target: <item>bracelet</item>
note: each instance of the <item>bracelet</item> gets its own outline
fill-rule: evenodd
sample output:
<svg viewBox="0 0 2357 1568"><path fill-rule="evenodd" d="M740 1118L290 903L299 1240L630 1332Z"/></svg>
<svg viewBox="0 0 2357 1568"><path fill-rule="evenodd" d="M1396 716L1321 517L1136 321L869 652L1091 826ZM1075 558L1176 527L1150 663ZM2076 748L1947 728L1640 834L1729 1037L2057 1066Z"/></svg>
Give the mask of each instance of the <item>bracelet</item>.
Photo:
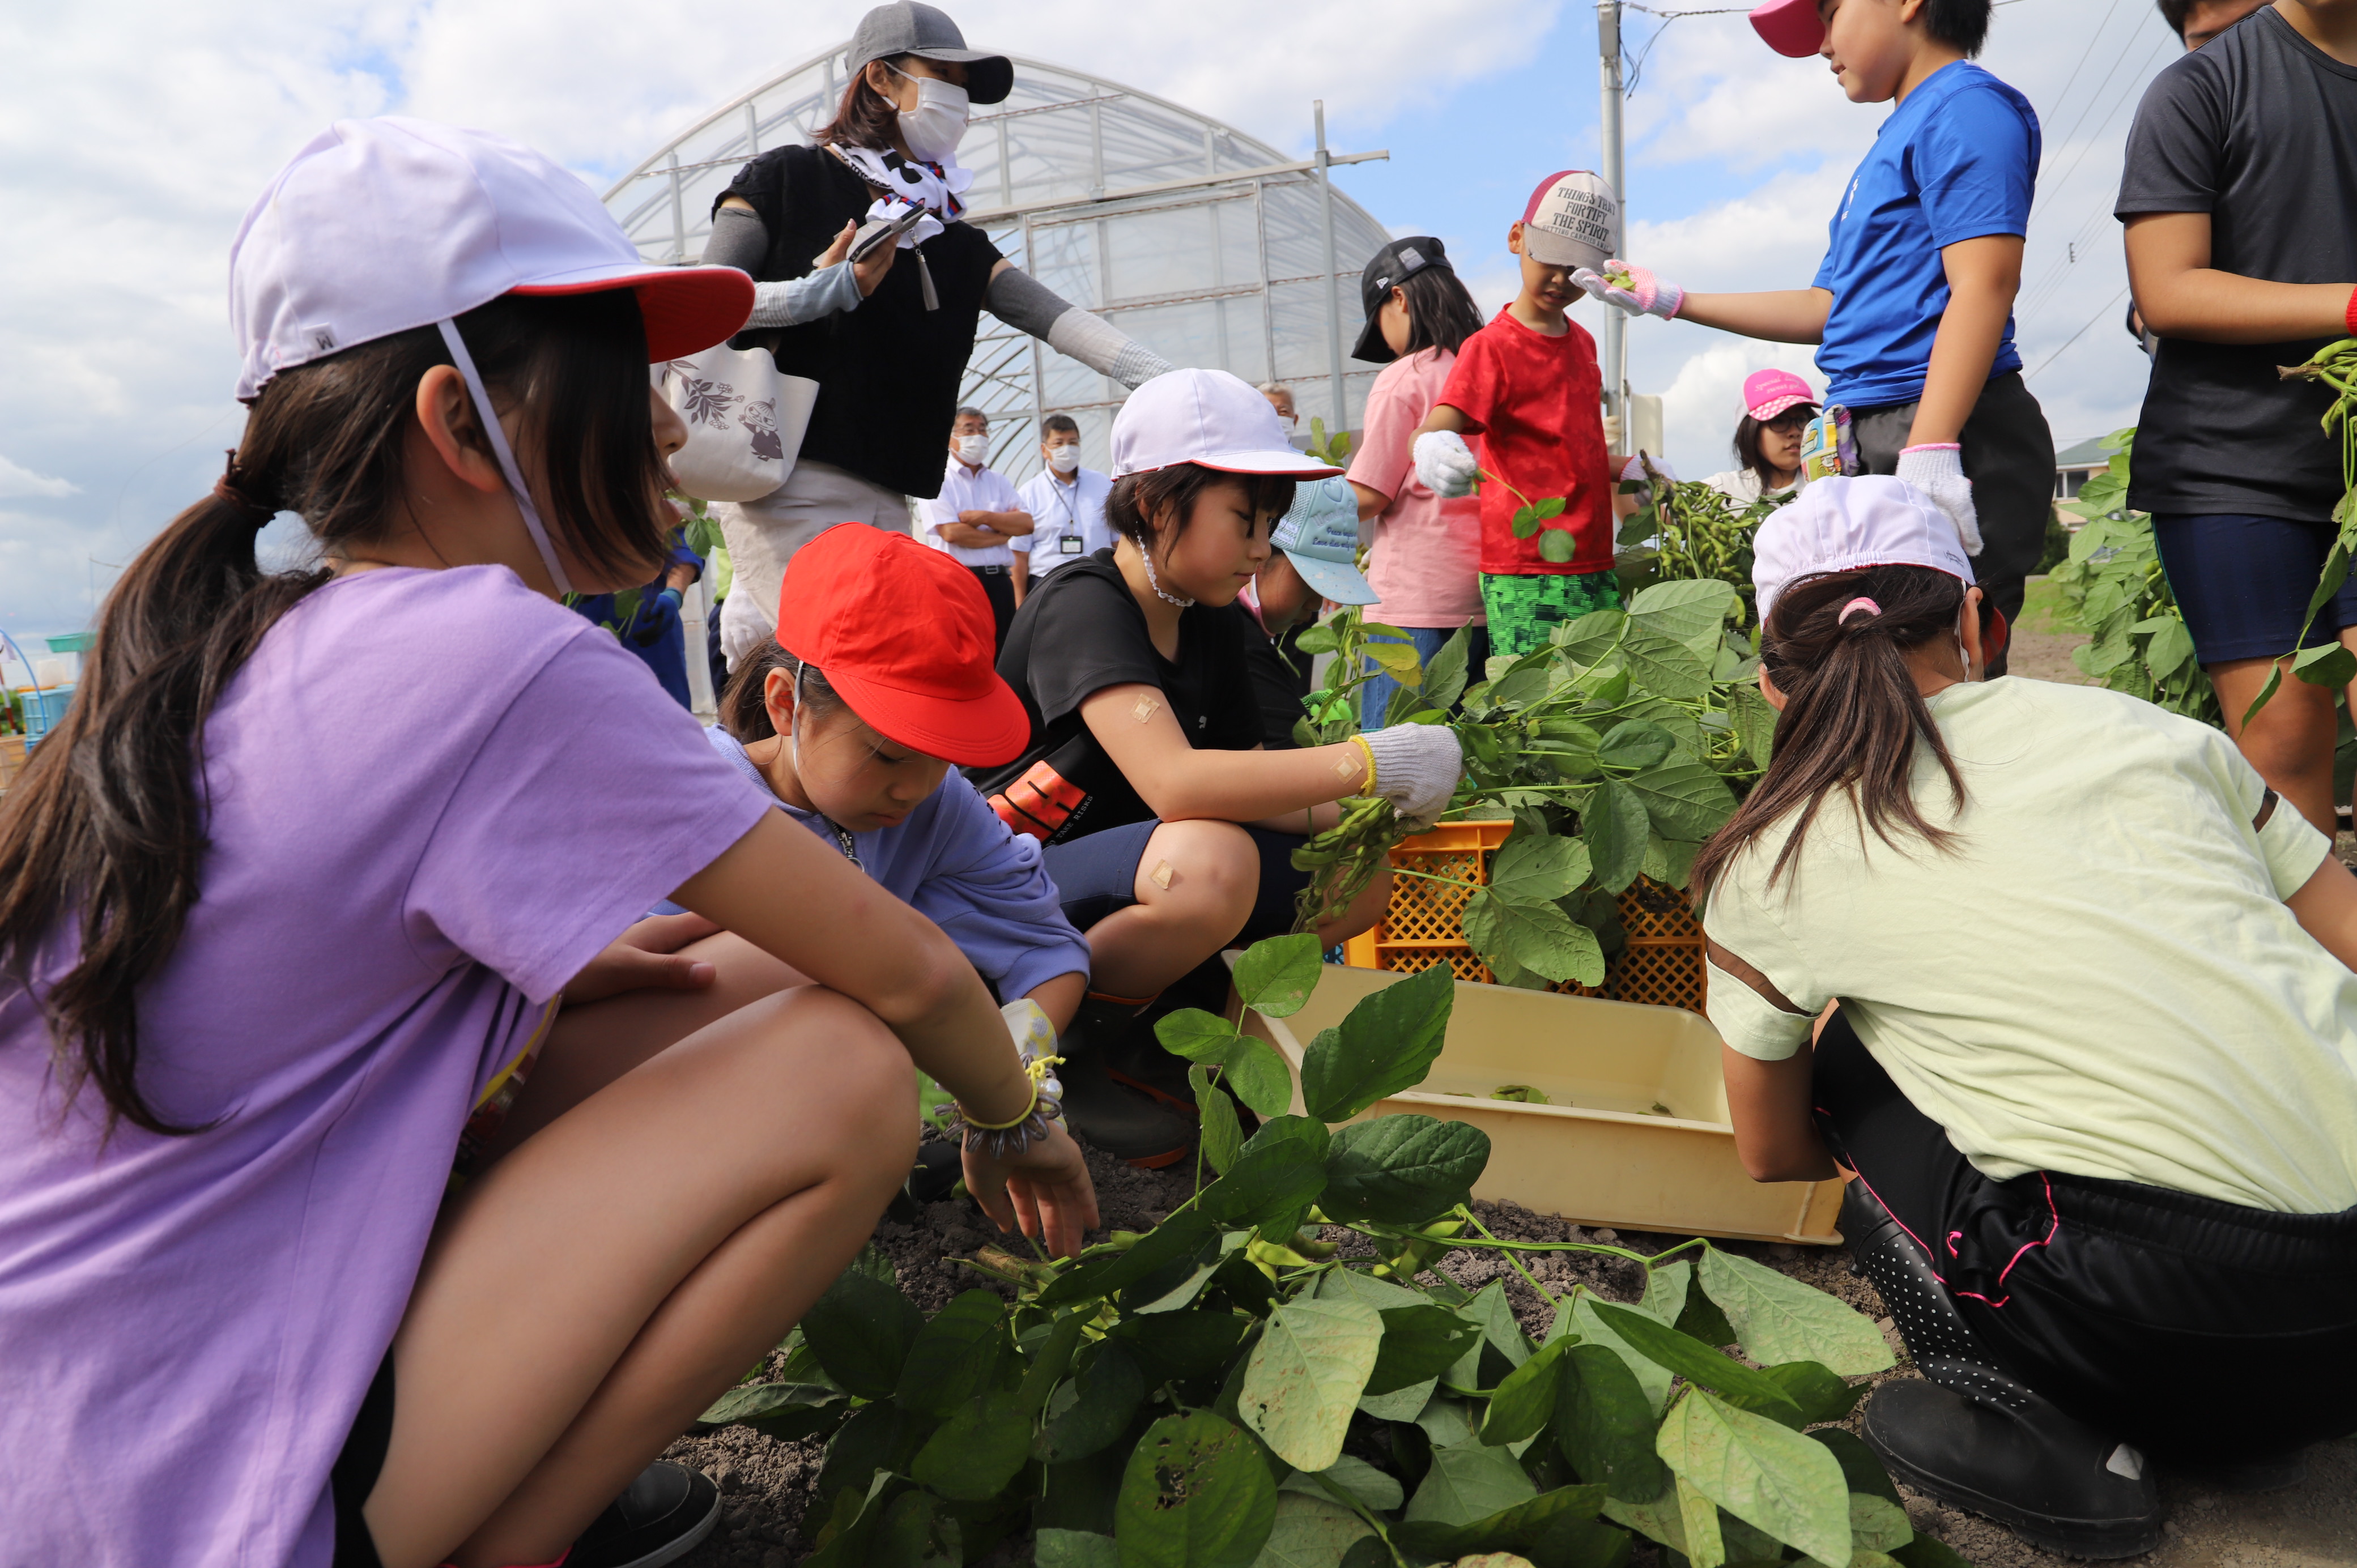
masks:
<svg viewBox="0 0 2357 1568"><path fill-rule="evenodd" d="M978 1146L988 1157L1004 1158L1049 1136L1049 1123L1061 1117L1062 1088L1052 1070L1066 1058L1054 1053L1054 1036L1043 1014L1019 1047L1018 1057L1032 1090L1031 1100L1021 1114L1011 1122L994 1124L979 1122L961 1104L954 1104L954 1112L943 1131L963 1141L979 1140ZM1009 1005L1037 1015L1037 1005L1027 1001Z"/></svg>
<svg viewBox="0 0 2357 1568"><path fill-rule="evenodd" d="M1361 748L1366 758L1366 779L1358 793L1362 795L1371 794L1374 791L1377 781L1378 771L1375 757L1371 746L1363 735L1353 735L1350 740Z"/></svg>

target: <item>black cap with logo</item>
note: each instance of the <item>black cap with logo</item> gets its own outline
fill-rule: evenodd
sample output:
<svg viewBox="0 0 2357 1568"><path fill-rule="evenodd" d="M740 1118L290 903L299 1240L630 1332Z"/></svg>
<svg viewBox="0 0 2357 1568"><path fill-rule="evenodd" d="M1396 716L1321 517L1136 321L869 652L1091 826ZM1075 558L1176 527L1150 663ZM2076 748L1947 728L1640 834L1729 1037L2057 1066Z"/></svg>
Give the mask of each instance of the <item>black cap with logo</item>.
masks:
<svg viewBox="0 0 2357 1568"><path fill-rule="evenodd" d="M1362 271L1361 292L1365 326L1351 353L1354 359L1373 363L1387 363L1397 358L1382 335L1378 316L1392 289L1417 273L1434 266L1453 271L1441 241L1432 236L1412 236L1392 242L1376 253Z"/></svg>

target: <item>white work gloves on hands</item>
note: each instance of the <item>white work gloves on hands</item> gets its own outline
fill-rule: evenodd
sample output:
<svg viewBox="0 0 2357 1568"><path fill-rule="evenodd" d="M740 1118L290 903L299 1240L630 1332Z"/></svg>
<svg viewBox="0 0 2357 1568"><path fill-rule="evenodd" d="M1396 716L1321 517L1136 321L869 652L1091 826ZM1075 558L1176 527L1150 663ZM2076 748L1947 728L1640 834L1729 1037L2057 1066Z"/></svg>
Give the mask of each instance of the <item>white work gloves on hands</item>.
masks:
<svg viewBox="0 0 2357 1568"><path fill-rule="evenodd" d="M1970 480L1963 474L1960 446L1956 444L1927 444L1902 448L1898 460L1896 477L1935 504L1954 523L1967 555L1975 557L1983 552L1983 539L1978 529Z"/></svg>
<svg viewBox="0 0 2357 1568"><path fill-rule="evenodd" d="M1361 736L1373 761L1375 775L1371 793L1391 800L1401 819L1427 825L1445 811L1464 771L1461 745L1454 732L1443 725L1403 724L1371 732Z"/></svg>
<svg viewBox="0 0 2357 1568"><path fill-rule="evenodd" d="M1453 499L1471 494L1479 473L1479 464L1463 438L1453 432L1433 431L1416 436L1411 450L1417 478L1439 498Z"/></svg>
<svg viewBox="0 0 2357 1568"><path fill-rule="evenodd" d="M1674 317L1683 303L1685 292L1678 285L1645 269L1615 257L1608 261L1603 274L1584 267L1574 272L1571 279L1592 296L1620 308L1630 315L1649 314L1666 319ZM1627 278L1625 286L1612 281L1616 278Z"/></svg>

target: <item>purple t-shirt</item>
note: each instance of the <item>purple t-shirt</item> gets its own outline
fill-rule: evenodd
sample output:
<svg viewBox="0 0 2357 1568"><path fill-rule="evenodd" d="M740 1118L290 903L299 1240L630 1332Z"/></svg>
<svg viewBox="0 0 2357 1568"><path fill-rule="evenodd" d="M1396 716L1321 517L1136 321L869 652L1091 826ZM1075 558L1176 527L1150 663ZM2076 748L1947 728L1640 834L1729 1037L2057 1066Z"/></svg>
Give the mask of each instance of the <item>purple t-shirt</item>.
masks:
<svg viewBox="0 0 2357 1568"><path fill-rule="evenodd" d="M713 861L769 810L614 638L490 567L368 572L322 586L274 625L225 693L205 729L210 845L181 940L140 1001L141 1083L166 1119L218 1124L189 1137L159 1137L124 1122L102 1140L102 1100L90 1090L61 1117L47 1027L23 989L0 980L0 1466L6 1563L318 1565L332 1555L328 1474L404 1312L473 1099L527 1040L562 985L640 912ZM71 958L70 931L42 954L35 983L53 982Z"/></svg>

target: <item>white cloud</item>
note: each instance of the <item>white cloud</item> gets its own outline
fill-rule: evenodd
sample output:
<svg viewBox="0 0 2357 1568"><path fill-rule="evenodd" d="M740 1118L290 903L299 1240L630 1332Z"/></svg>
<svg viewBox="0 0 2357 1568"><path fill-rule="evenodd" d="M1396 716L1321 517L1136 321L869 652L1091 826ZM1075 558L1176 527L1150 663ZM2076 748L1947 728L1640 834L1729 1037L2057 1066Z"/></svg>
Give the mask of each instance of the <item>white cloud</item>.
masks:
<svg viewBox="0 0 2357 1568"><path fill-rule="evenodd" d="M42 475L19 465L4 456L0 456L0 499L28 498L44 498L56 499L78 493L81 488L66 478Z"/></svg>

